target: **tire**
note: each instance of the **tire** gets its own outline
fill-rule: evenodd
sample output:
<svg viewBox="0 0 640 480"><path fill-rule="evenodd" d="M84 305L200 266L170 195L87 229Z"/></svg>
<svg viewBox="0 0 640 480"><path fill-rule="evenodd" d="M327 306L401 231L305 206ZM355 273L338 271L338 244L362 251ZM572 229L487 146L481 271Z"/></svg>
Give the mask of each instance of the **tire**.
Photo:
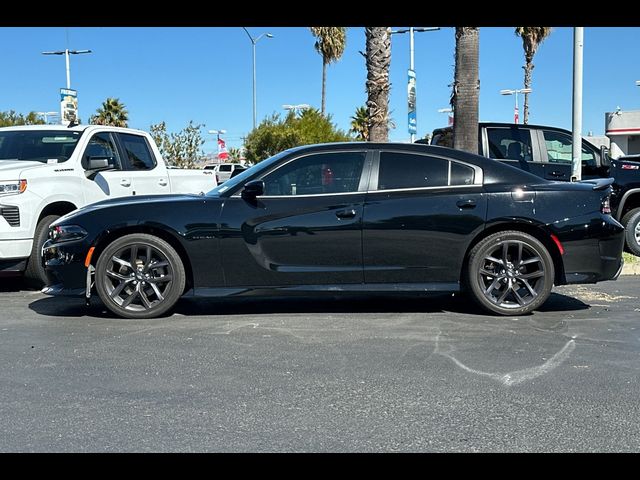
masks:
<svg viewBox="0 0 640 480"><path fill-rule="evenodd" d="M95 283L98 295L107 308L120 317L135 319L146 319L160 316L172 308L184 292L186 276L184 266L180 256L170 244L160 238L146 234L130 234L116 240L109 244L100 255L96 264Z"/></svg>
<svg viewBox="0 0 640 480"><path fill-rule="evenodd" d="M541 306L548 298L551 292L555 276L553 260L545 246L533 236L519 231L506 231L493 234L481 240L470 252L463 280L467 289L476 302L487 311L501 315L520 315L527 314Z"/></svg>
<svg viewBox="0 0 640 480"><path fill-rule="evenodd" d="M625 228L625 245L628 250L636 256L640 256L640 207L627 212L623 217L621 221Z"/></svg>
<svg viewBox="0 0 640 480"><path fill-rule="evenodd" d="M48 284L50 280L42 263L42 247L47 239L49 226L60 217L57 215L49 215L42 218L38 223L35 230L33 244L31 253L27 262L27 267L24 274L25 281L29 286L39 289Z"/></svg>

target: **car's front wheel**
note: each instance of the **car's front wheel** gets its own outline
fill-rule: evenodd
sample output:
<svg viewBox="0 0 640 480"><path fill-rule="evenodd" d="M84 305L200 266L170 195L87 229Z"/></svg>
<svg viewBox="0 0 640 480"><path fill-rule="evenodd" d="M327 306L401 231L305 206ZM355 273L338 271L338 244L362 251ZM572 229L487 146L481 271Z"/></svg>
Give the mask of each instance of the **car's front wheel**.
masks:
<svg viewBox="0 0 640 480"><path fill-rule="evenodd" d="M470 252L465 277L466 286L478 304L488 311L502 315L520 315L529 313L542 305L548 298L551 292L555 275L553 261L548 251L540 241L531 235L517 231L506 231L493 234L480 241Z"/></svg>
<svg viewBox="0 0 640 480"><path fill-rule="evenodd" d="M121 317L136 319L154 318L163 314L173 307L184 291L186 275L183 263L179 255L171 245L163 239L147 234L130 234L116 240L109 244L100 255L96 265L95 282L97 293L106 307Z"/></svg>

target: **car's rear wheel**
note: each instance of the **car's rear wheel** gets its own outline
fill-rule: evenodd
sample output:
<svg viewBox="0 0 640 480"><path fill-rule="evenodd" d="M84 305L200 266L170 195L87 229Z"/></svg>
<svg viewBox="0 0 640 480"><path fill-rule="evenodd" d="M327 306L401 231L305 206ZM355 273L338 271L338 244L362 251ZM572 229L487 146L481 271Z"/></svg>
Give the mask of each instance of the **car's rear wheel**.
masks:
<svg viewBox="0 0 640 480"><path fill-rule="evenodd" d="M627 249L636 256L640 256L640 207L635 209L631 210L624 215L621 221L622 224L625 228L625 241Z"/></svg>
<svg viewBox="0 0 640 480"><path fill-rule="evenodd" d="M465 276L466 286L478 304L488 311L502 315L520 315L529 313L542 305L548 298L552 290L554 278L554 267L552 258L545 246L536 238L526 233L515 231L506 231L493 234L482 240L471 250Z"/></svg>
<svg viewBox="0 0 640 480"><path fill-rule="evenodd" d="M96 265L96 290L103 303L114 313L125 318L142 319L160 316L173 307L182 294L185 286L185 271L183 263L179 255L171 245L162 239L148 234L130 234L114 241L108 245L100 255Z"/></svg>

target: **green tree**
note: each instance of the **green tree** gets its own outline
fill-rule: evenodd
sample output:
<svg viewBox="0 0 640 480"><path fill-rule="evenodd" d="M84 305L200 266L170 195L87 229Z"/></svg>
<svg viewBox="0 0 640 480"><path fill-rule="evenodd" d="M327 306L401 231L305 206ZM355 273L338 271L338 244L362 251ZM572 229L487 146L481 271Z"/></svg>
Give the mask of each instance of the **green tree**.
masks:
<svg viewBox="0 0 640 480"><path fill-rule="evenodd" d="M356 109L354 116L351 117L351 128L349 132L355 136L357 140L365 141L369 141L369 122L368 111L366 106L361 106Z"/></svg>
<svg viewBox="0 0 640 480"><path fill-rule="evenodd" d="M515 34L522 38L525 59L524 74L524 88L531 88L532 80L532 73L534 68L533 59L539 46L551 33L553 27L515 27ZM528 124L529 112L529 93L524 93L524 124Z"/></svg>
<svg viewBox="0 0 640 480"><path fill-rule="evenodd" d="M17 113L13 110L0 112L0 127L4 127L22 125L28 125L45 124L44 120L38 117L36 113L32 111L25 115Z"/></svg>
<svg viewBox="0 0 640 480"><path fill-rule="evenodd" d="M366 61L367 73L366 88L368 96L367 104L369 123L369 140L375 142L388 142L388 136L390 120L388 107L390 86L389 77L389 71L391 56L391 27L365 27L366 39Z"/></svg>
<svg viewBox="0 0 640 480"><path fill-rule="evenodd" d="M109 97L102 103L101 107L97 109L96 114L90 118L90 123L97 125L106 125L120 127L128 127L128 113L123 103L118 99Z"/></svg>
<svg viewBox="0 0 640 480"><path fill-rule="evenodd" d="M331 122L331 115L326 116L316 109L305 109L299 117L291 111L284 119L278 114L274 114L262 121L260 125L249 133L245 140L245 158L252 163L257 163L279 152L296 146L329 142L349 141L350 137Z"/></svg>
<svg viewBox="0 0 640 480"><path fill-rule="evenodd" d="M321 113L325 115L326 81L326 71L328 65L339 60L343 55L346 45L346 27L310 27L311 33L317 38L314 46L317 52L321 55L323 63L322 78Z"/></svg>
<svg viewBox="0 0 640 480"><path fill-rule="evenodd" d="M452 99L452 105L454 112L454 148L478 154L478 146L479 84L479 27L455 27L455 69Z"/></svg>
<svg viewBox="0 0 640 480"><path fill-rule="evenodd" d="M233 163L239 163L242 157L242 152L240 148L232 147L231 146L228 150L228 154L230 162Z"/></svg>
<svg viewBox="0 0 640 480"><path fill-rule="evenodd" d="M195 124L192 120L183 130L168 134L165 121L156 124L152 124L150 128L150 133L166 163L181 168L195 168L197 160L205 154L201 148L204 143L201 132L202 124Z"/></svg>

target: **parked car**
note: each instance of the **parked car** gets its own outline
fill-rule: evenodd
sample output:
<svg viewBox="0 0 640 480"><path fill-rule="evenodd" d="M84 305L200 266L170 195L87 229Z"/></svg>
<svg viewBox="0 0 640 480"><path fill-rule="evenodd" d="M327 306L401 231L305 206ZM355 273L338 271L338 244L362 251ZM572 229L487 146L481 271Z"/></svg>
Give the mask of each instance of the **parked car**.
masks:
<svg viewBox="0 0 640 480"><path fill-rule="evenodd" d="M551 182L499 162L452 149L422 145L349 142L298 147L274 155L202 196L180 195L111 200L85 207L53 223L45 250L45 264L56 281L42 292L53 295L91 295L94 290L110 310L126 318L151 318L167 312L182 295L197 296L253 295L256 291L398 292L466 291L488 312L505 315L523 315L543 305L555 284L592 283L617 278L622 268L623 228L609 213L610 179L579 183Z"/></svg>
<svg viewBox="0 0 640 480"><path fill-rule="evenodd" d="M245 169L245 167L239 164L233 163L221 163L214 169L216 176L217 183L220 184L230 179L234 171L239 170Z"/></svg>
<svg viewBox="0 0 640 480"><path fill-rule="evenodd" d="M573 141L571 132L557 127L489 122L480 122L479 127L479 154L486 156L525 170L548 180L570 181L572 172L572 151ZM581 175L583 179L605 178L613 177L611 204L612 215L626 227L626 246L629 251L640 257L640 158L631 156L610 159L607 147L597 146L582 138L581 160L582 164ZM430 144L449 147L453 147L453 134L452 127L434 129ZM419 139L420 144L427 141Z"/></svg>
<svg viewBox="0 0 640 480"><path fill-rule="evenodd" d="M61 216L87 204L110 198L138 195L207 192L217 185L212 172L182 169L169 170L150 135L140 130L103 126L77 126L69 128L58 125L30 125L26 126L0 128L0 275L24 274L29 282L40 287L47 282L41 259L41 252L50 224Z"/></svg>

